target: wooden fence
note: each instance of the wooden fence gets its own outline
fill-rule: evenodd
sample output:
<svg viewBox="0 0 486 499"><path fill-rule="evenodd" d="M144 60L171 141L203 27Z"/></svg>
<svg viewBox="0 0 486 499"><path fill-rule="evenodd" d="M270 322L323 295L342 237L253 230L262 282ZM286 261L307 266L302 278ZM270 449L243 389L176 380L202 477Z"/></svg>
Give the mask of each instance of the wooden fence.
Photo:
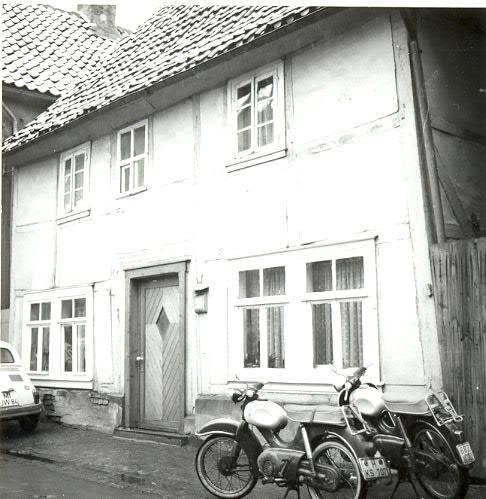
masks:
<svg viewBox="0 0 486 499"><path fill-rule="evenodd" d="M477 460L472 475L486 477L486 248L486 238L447 242L431 246L431 257L440 349L444 387L459 412L464 414L464 426L466 435L473 447Z"/></svg>

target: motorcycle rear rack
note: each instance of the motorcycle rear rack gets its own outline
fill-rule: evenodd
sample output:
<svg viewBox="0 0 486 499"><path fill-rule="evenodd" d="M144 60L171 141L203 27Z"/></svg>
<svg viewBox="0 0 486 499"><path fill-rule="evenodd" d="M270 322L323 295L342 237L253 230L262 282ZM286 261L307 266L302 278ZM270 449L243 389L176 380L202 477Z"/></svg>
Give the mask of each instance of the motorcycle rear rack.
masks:
<svg viewBox="0 0 486 499"><path fill-rule="evenodd" d="M463 416L458 414L446 393L443 391L436 392L432 391L425 397L425 401L438 426L442 426L448 423L455 422L459 423L463 421Z"/></svg>

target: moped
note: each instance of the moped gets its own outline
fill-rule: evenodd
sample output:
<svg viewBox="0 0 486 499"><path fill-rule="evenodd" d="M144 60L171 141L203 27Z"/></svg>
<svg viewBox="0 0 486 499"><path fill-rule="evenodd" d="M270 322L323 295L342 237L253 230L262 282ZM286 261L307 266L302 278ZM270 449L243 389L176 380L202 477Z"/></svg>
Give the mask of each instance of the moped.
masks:
<svg viewBox="0 0 486 499"><path fill-rule="evenodd" d="M290 404L284 408L273 402L260 398L259 392L263 387L264 383L253 383L233 392L232 399L235 404L241 403L242 415L241 422L229 419L216 419L203 426L195 435L205 439L196 454L196 468L199 479L205 488L215 496L223 498L238 498L247 495L260 478L263 483L271 483L287 489L284 498L294 489L300 497L300 487L306 487L312 499L331 497L359 499L366 497L368 481L389 476L390 471L386 459L375 457L376 451L374 444L358 432L350 418L347 422L342 409L324 405L310 406ZM298 429L293 439L286 441L278 433L287 426L289 419L297 423Z"/></svg>
<svg viewBox="0 0 486 499"><path fill-rule="evenodd" d="M346 376L345 384L335 387L339 394L338 402L341 407L348 407L361 422L362 428L358 431L369 439L384 457L390 461L391 468L397 470L398 478L391 496L392 497L402 482L409 480L418 498L420 495L414 483L415 478L431 497L439 499L460 499L465 496L468 488L468 470L475 460L470 444L465 439L461 425L463 418L458 414L446 393L442 391L438 392L429 389L425 396L421 393L410 399L389 397L374 384L361 382L361 378L365 375L367 368L361 367L348 374L334 369L336 373Z"/></svg>

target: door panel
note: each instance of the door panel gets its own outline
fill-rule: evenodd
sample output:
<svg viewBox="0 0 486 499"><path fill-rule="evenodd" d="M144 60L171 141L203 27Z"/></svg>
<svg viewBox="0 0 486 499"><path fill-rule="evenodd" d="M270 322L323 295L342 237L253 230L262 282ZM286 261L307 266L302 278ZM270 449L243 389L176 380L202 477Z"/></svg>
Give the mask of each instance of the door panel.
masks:
<svg viewBox="0 0 486 499"><path fill-rule="evenodd" d="M140 412L139 425L145 427L155 427L168 430L178 430L184 416L184 343L180 323L180 293L177 278L159 279L142 284L140 288L141 320L141 351L143 359L140 363L139 371L140 379Z"/></svg>

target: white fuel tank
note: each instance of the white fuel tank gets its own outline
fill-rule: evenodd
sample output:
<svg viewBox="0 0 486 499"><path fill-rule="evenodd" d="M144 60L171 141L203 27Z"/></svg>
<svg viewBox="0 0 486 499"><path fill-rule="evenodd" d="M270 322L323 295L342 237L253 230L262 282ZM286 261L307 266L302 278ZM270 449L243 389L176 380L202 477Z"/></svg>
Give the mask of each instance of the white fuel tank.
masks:
<svg viewBox="0 0 486 499"><path fill-rule="evenodd" d="M357 407L364 416L377 416L385 410L385 406L382 392L376 388L364 385L352 392L349 399L351 404Z"/></svg>
<svg viewBox="0 0 486 499"><path fill-rule="evenodd" d="M244 417L247 422L256 426L259 428L273 430L281 430L287 425L288 419L287 415L283 408L274 402L257 400L249 403L244 410Z"/></svg>

